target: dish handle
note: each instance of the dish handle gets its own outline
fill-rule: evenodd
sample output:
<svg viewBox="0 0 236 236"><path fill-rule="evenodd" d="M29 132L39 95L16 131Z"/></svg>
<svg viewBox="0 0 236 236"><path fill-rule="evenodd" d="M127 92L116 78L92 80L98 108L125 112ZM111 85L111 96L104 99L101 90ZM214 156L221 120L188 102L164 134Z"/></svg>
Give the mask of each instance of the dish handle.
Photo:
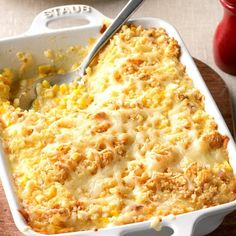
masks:
<svg viewBox="0 0 236 236"><path fill-rule="evenodd" d="M26 33L26 35L32 35L56 31L56 29L53 29L48 27L49 23L60 19L71 18L75 18L88 21L88 24L86 24L86 28L89 25L94 26L101 25L105 19L109 19L97 10L89 6L85 5L67 5L63 6L60 6L52 8L50 8L39 13L34 19L29 29ZM76 26L76 28L79 28L84 26L85 25L81 26Z"/></svg>
<svg viewBox="0 0 236 236"><path fill-rule="evenodd" d="M193 236L196 224L201 217L202 216L200 213L196 212L192 212L177 216L169 215L163 218L160 225L160 229L163 227L167 227L173 230L173 234L170 236ZM150 225L150 221L146 222L136 223L135 226L131 224L126 226L124 229L117 229L109 230L105 229L97 232L96 233L97 236L124 236L135 235L136 231L138 236L142 234L138 232L145 232L142 230L147 230L151 228L153 228L154 227ZM157 236L159 235L157 231ZM146 235L148 236L148 232Z"/></svg>
<svg viewBox="0 0 236 236"><path fill-rule="evenodd" d="M191 212L186 214L175 216L170 215L170 216L164 218L161 224L163 228L165 226L170 228L174 231L172 235L170 236L192 236L194 232L194 229L196 224L199 219L200 215L195 212Z"/></svg>

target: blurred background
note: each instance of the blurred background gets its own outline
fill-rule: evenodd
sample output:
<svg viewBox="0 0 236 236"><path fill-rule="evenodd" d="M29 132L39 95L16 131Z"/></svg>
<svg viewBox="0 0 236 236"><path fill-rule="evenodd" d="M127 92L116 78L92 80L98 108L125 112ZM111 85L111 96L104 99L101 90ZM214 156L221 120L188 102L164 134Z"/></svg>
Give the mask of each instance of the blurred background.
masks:
<svg viewBox="0 0 236 236"><path fill-rule="evenodd" d="M234 110L236 110L236 76L231 76L224 73L218 69L214 62L212 49L213 45L213 36L218 22L222 19L223 9L218 0L146 0L142 7L135 13L135 17L142 16L158 17L168 21L176 27L183 39L192 56L197 58L206 63L219 73L226 82L230 91L233 101ZM61 5L72 4L85 4L90 5L100 11L105 15L112 18L116 16L116 15L127 2L129 0L0 0L0 23L1 27L0 34L0 38L21 34L27 30L36 14L45 9Z"/></svg>

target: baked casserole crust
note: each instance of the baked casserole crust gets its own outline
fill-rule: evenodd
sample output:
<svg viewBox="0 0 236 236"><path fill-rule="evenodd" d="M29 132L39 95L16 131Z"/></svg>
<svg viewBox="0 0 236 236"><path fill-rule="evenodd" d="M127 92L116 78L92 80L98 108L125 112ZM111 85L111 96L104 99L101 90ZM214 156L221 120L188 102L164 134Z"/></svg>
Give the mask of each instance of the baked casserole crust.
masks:
<svg viewBox="0 0 236 236"><path fill-rule="evenodd" d="M0 76L0 132L5 153L10 163L17 194L21 204L21 212L30 227L37 232L48 234L60 233L94 229L143 221L171 214L175 215L229 202L235 199L235 179L232 168L229 163L227 149L228 137L219 133L214 119L205 112L203 95L194 86L180 61L180 48L176 40L168 36L163 28L152 28L146 29L140 26L125 25L110 41L90 66L84 79L84 84L74 83L50 86L46 80L37 87L38 96L29 111L18 108L16 98L13 103L11 97L13 75L10 69L4 69ZM40 75L49 73L53 67L41 66L39 70Z"/></svg>

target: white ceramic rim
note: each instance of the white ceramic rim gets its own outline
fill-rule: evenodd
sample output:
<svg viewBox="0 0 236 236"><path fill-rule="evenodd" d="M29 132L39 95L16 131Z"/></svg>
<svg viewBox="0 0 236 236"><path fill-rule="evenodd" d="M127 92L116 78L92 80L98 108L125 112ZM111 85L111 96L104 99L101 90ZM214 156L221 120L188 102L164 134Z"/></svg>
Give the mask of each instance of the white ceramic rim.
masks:
<svg viewBox="0 0 236 236"><path fill-rule="evenodd" d="M35 35L48 34L52 34L55 32L63 32L77 30L81 28L85 28L89 30L90 27L101 26L104 20L111 20L92 7L83 5L67 5L48 9L38 14L34 20L29 30L25 33L19 36L1 39L0 42L11 41L28 37L34 37ZM155 26L155 22L159 22L162 27L166 29L168 34L175 37L179 43L182 51L181 60L186 66L187 72L193 80L196 87L205 95L206 101L206 108L207 112L214 117L219 126L219 130L230 138L228 147L229 155L232 159L236 152L236 146L228 128L213 99L191 56L187 50L180 36L174 27L165 21L155 18L138 18L128 22L145 26ZM221 214L222 217L236 209L236 201L209 208L180 215L174 217L170 216L163 218L162 226L168 226L174 230L174 236L188 236L192 235L196 223L202 219L217 214ZM5 193L13 216L14 221L17 227L24 235L31 236L39 236L46 235L35 232L29 228L21 214L18 211L19 207L11 178L6 161L4 159L4 154L0 143L0 175ZM129 232L147 229L150 228L150 221L146 221L144 222L138 223L102 229L96 232L94 231L86 231L58 234L54 234L57 235L70 236L81 235L85 236L94 235L98 236L123 235ZM65 18L67 17L75 17L81 19L85 19L89 21L88 25L62 29L53 30L48 28L48 24L52 21ZM234 162L231 158L231 164L236 174L236 161Z"/></svg>

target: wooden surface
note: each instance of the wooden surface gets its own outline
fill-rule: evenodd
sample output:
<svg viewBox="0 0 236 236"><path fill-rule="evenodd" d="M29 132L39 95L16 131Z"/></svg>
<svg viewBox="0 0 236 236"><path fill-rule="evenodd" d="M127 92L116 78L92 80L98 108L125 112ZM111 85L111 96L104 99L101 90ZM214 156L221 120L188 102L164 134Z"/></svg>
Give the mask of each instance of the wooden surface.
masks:
<svg viewBox="0 0 236 236"><path fill-rule="evenodd" d="M229 92L225 83L216 72L215 72L209 67L205 64L198 60L195 60L200 71L217 104L220 109L223 116L228 126L232 133L234 133L232 111L232 106L229 94ZM22 235L16 228L13 222L11 214L1 185L0 186L0 236L17 236ZM216 230L209 236L232 236L236 235L236 210L235 212L226 217L222 225Z"/></svg>

